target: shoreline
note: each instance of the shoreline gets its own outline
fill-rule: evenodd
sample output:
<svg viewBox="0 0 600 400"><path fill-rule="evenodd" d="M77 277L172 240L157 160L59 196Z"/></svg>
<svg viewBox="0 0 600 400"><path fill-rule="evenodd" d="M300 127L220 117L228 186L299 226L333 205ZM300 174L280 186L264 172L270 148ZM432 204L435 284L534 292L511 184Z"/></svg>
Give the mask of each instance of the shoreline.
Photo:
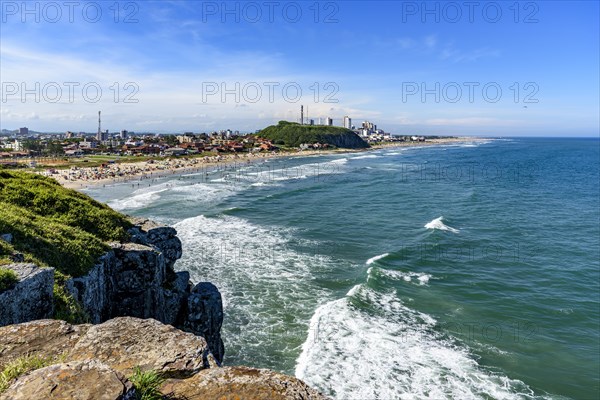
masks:
<svg viewBox="0 0 600 400"><path fill-rule="evenodd" d="M489 141L494 139L471 137L459 137L457 138L447 138L433 139L423 142L390 142L373 145L369 148L363 149L302 150L294 152L276 153L258 153L230 154L190 158L186 157L168 159L159 161L149 160L116 164L110 164L105 167L72 167L71 169L57 170L55 174L48 171L37 172L37 173L54 179L65 188L77 190L82 190L92 187L104 186L139 181L138 186L142 181L149 180L153 182L157 179L188 173L196 173L236 163L245 164L251 164L274 158L298 157L365 152L389 148L406 147L421 147L454 143Z"/></svg>

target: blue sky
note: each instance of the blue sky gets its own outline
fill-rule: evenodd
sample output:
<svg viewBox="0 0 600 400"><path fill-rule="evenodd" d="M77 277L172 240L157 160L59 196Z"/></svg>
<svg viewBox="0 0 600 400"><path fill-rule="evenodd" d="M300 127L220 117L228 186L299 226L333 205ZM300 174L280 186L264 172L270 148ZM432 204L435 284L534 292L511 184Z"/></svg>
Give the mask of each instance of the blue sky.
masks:
<svg viewBox="0 0 600 400"><path fill-rule="evenodd" d="M254 131L282 119L297 120L301 103L313 119L332 117L337 125L348 114L356 125L367 119L391 133L511 136L599 136L599 30L600 10L598 1L476 2L471 9L468 2L279 1L235 2L168 1L150 2L116 1L41 2L1 1L0 31L1 129L13 129L23 126L40 131L96 131L98 109L103 111L103 127L112 131L197 132L225 129Z"/></svg>

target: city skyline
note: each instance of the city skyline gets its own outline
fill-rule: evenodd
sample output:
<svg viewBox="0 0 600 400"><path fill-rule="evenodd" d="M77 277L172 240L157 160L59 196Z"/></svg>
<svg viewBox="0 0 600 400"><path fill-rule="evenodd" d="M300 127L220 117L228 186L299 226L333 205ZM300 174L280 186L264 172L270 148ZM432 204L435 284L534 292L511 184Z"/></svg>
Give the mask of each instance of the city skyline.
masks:
<svg viewBox="0 0 600 400"><path fill-rule="evenodd" d="M397 134L503 136L598 136L599 81L598 76L598 2L520 2L516 3L482 2L478 8L467 8L463 3L377 2L366 5L352 2L284 2L271 9L262 3L222 2L150 2L82 3L70 9L60 2L55 9L39 2L3 2L0 46L2 85L0 129L14 130L25 126L34 131L59 132L69 130L96 132L98 109L102 109L109 129L159 133L214 130L228 127L249 133L282 120L297 121L299 104L305 104L315 122L330 117L339 127L345 115L356 121L372 120L387 131Z"/></svg>

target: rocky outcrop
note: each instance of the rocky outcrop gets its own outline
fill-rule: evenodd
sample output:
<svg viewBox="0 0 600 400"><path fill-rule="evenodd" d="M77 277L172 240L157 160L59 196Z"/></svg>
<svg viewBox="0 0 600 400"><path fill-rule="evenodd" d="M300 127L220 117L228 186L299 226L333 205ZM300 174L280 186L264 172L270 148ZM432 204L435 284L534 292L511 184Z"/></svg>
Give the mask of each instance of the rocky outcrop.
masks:
<svg viewBox="0 0 600 400"><path fill-rule="evenodd" d="M18 263L1 266L15 272L19 280L12 289L0 293L0 326L7 325L37 319L50 318L53 312L53 296L54 274L53 269L43 269L38 267L34 264Z"/></svg>
<svg viewBox="0 0 600 400"><path fill-rule="evenodd" d="M128 316L143 318L152 318L204 337L217 361L222 362L224 350L220 333L223 317L221 295L214 285L204 282L192 287L188 272L175 272L174 263L182 256L182 247L174 228L161 226L148 220L137 220L134 227L130 230L131 243L111 243L111 250L102 257L88 274L82 277L70 279L67 283L67 289L82 305L91 322L97 324L115 317Z"/></svg>
<svg viewBox="0 0 600 400"><path fill-rule="evenodd" d="M151 318L196 334L204 338L218 363L223 361L224 348L220 333L223 318L222 299L218 289L210 283L204 281L193 287L188 272L175 272L174 263L182 256L182 246L174 228L162 226L148 220L137 220L130 230L130 243L110 243L110 250L100 258L90 272L83 276L69 279L64 287L81 306L91 323L98 324L116 317L127 316L142 318ZM13 264L6 266L16 272L20 280L13 289L0 294L0 326L47 318L53 315L53 298L54 270L37 268L34 264Z"/></svg>
<svg viewBox="0 0 600 400"><path fill-rule="evenodd" d="M324 400L323 395L308 386L300 380L268 370L243 367L224 367L204 370L189 379L181 380L168 380L162 387L162 393L171 393L175 398L192 399L232 399L273 400Z"/></svg>
<svg viewBox="0 0 600 400"><path fill-rule="evenodd" d="M141 319L125 317L110 320L102 324L91 326L79 339L72 349L67 353L70 360L82 361L92 359L98 360L127 375L131 375L135 367L139 366L142 370L154 370L168 377L187 377L209 366L208 358L209 350L204 338L180 330L152 319Z"/></svg>
<svg viewBox="0 0 600 400"><path fill-rule="evenodd" d="M160 387L163 394L182 399L186 398L263 400L325 400L323 396L297 379L270 371L239 367L221 368L214 360L210 354L205 340L190 333L186 333L152 319L145 320L129 317L121 317L96 325L86 325L72 326L62 321L44 320L9 326L0 328L0 361L5 364L24 355L36 355L55 360L55 364L23 375L12 381L8 389L0 395L0 399L91 399L123 400L132 398L135 389L129 379L135 366L143 371L155 370L168 380Z"/></svg>

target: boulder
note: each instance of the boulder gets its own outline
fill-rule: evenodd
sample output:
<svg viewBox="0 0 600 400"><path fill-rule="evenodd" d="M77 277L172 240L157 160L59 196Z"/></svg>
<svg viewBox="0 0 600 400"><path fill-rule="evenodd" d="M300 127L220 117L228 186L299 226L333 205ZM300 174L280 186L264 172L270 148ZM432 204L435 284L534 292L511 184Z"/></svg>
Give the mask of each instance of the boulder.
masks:
<svg viewBox="0 0 600 400"><path fill-rule="evenodd" d="M85 361L63 363L53 365L33 371L18 378L11 385L6 392L0 395L0 399L23 400L42 399L63 400L122 400L125 395L132 387L131 383L126 380L123 375L96 360L87 360Z"/></svg>
<svg viewBox="0 0 600 400"><path fill-rule="evenodd" d="M38 319L44 319L52 316L54 304L53 299L54 270L50 268L39 268L35 264L23 263L16 263L14 264L3 265L3 268L11 269L15 272L19 280L13 288L4 292L0 293L0 326L20 323Z"/></svg>
<svg viewBox="0 0 600 400"><path fill-rule="evenodd" d="M154 370L161 373L167 377L187 377L209 366L208 359L209 350L206 342L203 338L179 330L169 325L165 325L153 319L141 319L129 317L123 317L110 320L102 324L91 326L78 341L68 355L66 359L78 361L95 359L128 376L132 374L135 367L139 366L142 370Z"/></svg>
<svg viewBox="0 0 600 400"><path fill-rule="evenodd" d="M166 380L161 389L162 393L171 395L175 398L202 399L236 400L240 399L249 400L326 400L324 396L298 379L268 370L243 367L224 367L222 368L213 368L202 371L190 378L182 380Z"/></svg>

